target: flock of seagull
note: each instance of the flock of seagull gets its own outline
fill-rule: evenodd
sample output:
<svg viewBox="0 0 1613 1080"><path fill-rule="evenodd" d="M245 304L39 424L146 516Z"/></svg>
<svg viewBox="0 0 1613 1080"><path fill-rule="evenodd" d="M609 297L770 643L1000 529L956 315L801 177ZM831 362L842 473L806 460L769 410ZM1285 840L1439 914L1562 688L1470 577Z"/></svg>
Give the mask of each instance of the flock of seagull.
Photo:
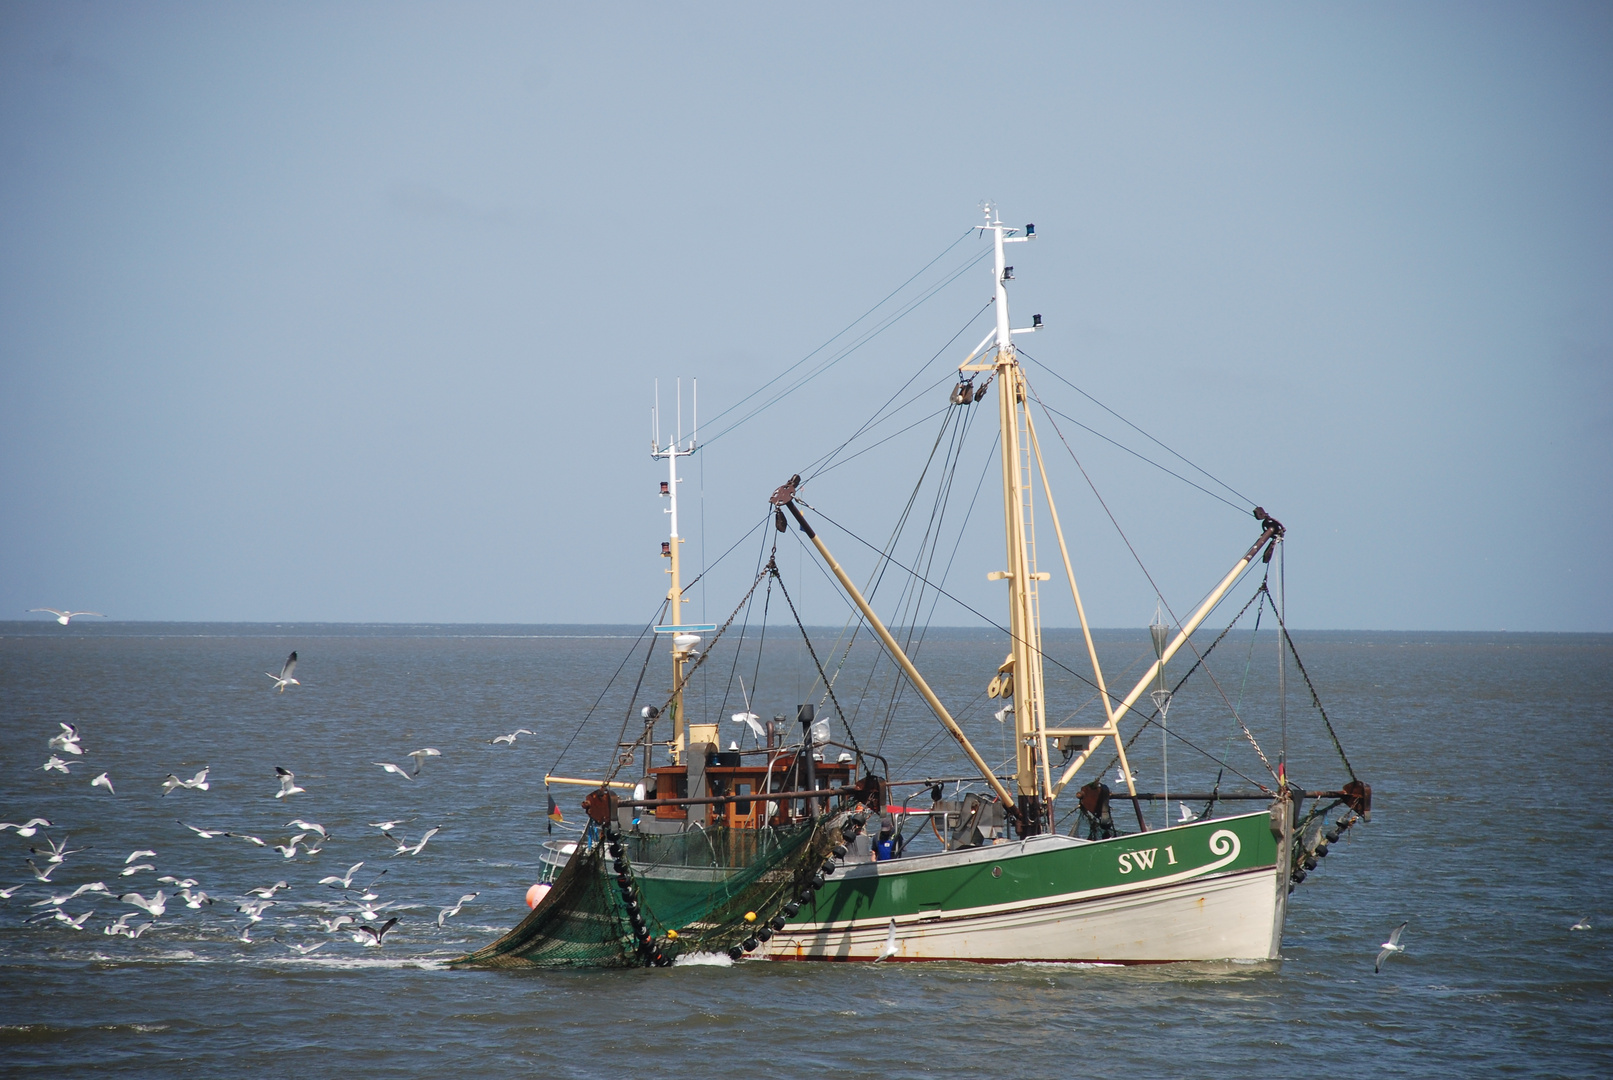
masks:
<svg viewBox="0 0 1613 1080"><path fill-rule="evenodd" d="M128 906L100 928L104 936L137 939L183 909L199 911L224 899L210 895L196 878L168 873L154 876L155 890L137 891L142 874L158 874L158 851L148 846L131 851L108 880L87 881L70 888L53 879L68 866L68 858L88 849L69 847L70 837L54 838L44 831L57 827L45 817L35 815L19 822L0 822L0 835L9 832L29 844L25 861L33 878L0 889L0 902L8 902L28 887L44 894L27 905L37 910L24 921L84 932L97 910L69 911L75 901ZM376 890L389 870L383 869L363 882L359 873L367 863L361 859L342 873L320 877L318 885L337 894L313 905L335 914L315 916L327 940L296 942L274 938L292 952L305 957L344 935L360 946L380 948L401 918ZM326 826L299 816L288 821L284 828L297 830L281 843L243 832L201 827L182 820L176 822L201 840L233 839L278 855L285 861L317 855L334 836ZM239 922L235 939L243 943L254 942L253 933L288 883L280 879L270 885L248 889L233 899ZM60 731L48 738L49 758L41 768L44 772L68 775L85 759L84 737L76 725L59 722ZM393 847L389 858L419 858L442 827L428 828L413 841L397 832L410 818L368 822ZM385 773L413 783L430 759L443 756L438 748L424 746L405 755L412 768L385 761L373 762ZM177 791L204 793L211 789L208 765L186 780L171 772L158 785L162 799ZM307 791L291 770L277 765L275 800L288 800ZM293 676L298 654L291 652L278 676L268 673L276 693L300 684ZM480 895L470 891L436 913L436 926L441 927ZM117 795L109 771L101 771L88 786ZM513 746L518 735L535 733L524 728L489 742ZM97 613L50 610L64 626L70 618Z"/></svg>

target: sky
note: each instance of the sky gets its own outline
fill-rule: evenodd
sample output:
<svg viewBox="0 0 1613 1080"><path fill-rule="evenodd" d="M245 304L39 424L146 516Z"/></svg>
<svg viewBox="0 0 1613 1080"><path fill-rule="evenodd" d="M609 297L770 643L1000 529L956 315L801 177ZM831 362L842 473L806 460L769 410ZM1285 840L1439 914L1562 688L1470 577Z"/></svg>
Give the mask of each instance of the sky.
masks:
<svg viewBox="0 0 1613 1080"><path fill-rule="evenodd" d="M908 431L807 483L802 496L837 525L823 536L860 579L911 494L959 360L988 328L991 273L977 232L985 199L1038 237L1014 249L1013 322L1043 314L1044 330L1022 340L1034 389L1057 413L1036 421L1089 616L1097 626L1145 626L1161 593L1174 611L1192 605L1255 539L1246 496L1283 520L1289 620L1298 629L1613 631L1613 9L1604 4L180 4L45 3L0 6L0 619L63 605L130 620L645 623L664 592L662 466L648 456L656 379L671 429L675 386L698 380L702 449L683 466L684 565L711 568L686 617L724 619L757 570L767 493L848 438L890 398L915 400L877 436ZM992 397L958 458L942 625L1002 607L1000 497L990 470ZM777 538L779 564L810 622L839 622L845 610L793 532ZM754 418L736 404L805 357L799 373L839 360ZM1105 437L1212 488L1226 503L1172 478ZM1046 606L1048 624L1071 625L1074 605L1060 592ZM1057 560L1042 513L1040 565Z"/></svg>

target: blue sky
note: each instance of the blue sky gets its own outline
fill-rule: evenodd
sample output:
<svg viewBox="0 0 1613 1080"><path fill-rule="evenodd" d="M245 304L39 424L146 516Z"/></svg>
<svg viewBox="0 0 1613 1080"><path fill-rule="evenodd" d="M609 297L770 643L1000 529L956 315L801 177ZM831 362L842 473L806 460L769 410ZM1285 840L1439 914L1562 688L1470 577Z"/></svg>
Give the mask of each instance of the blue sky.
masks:
<svg viewBox="0 0 1613 1080"><path fill-rule="evenodd" d="M1613 630L1613 199L1613 15L1605 5L501 5L36 4L0 8L0 612L70 604L129 619L639 622L662 590L660 468L646 456L653 380L697 379L709 417L821 345L964 234L989 198L1040 235L1015 251L1014 322L1041 311L1048 328L1024 344L1032 356L1285 520L1292 623L1315 628ZM986 326L942 348L989 296L989 273L977 266L810 384L700 451L684 488L690 562L713 559L757 522L770 489L839 442L939 350L915 388L941 378ZM1071 426L1064 434L1172 604L1191 604L1253 539L1252 521ZM1090 614L1100 626L1146 624L1154 596L1061 446L1051 464ZM935 432L922 426L810 484L813 504L878 543ZM997 605L994 499L983 496L948 584L972 605ZM1162 454L1052 376L1031 370L1049 405L1156 458ZM812 621L841 617L791 537L779 549ZM708 617L750 580L755 543L711 575ZM932 278L980 252L970 237L931 270ZM971 486L989 445L964 453ZM910 417L946 404L942 385ZM866 573L854 540L836 549Z"/></svg>

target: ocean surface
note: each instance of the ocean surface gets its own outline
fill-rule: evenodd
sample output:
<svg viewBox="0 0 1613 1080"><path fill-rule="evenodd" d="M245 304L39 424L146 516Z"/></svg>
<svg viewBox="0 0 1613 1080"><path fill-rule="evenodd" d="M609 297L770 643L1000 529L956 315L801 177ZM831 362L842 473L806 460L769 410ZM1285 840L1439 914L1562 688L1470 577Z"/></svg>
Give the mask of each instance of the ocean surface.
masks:
<svg viewBox="0 0 1613 1080"><path fill-rule="evenodd" d="M659 701L670 678L662 654L646 662L636 627L223 625L0 622L0 821L50 820L31 837L1 830L0 917L0 1075L617 1077L658 1075L851 1076L1613 1076L1613 753L1613 635L1305 632L1296 645L1356 773L1375 788L1373 822L1354 829L1292 896L1281 963L1152 966L717 963L632 972L451 971L442 962L489 941L519 920L547 830L544 773L594 777L638 731L628 700L642 670L640 702ZM1225 791L1265 775L1226 707L1236 706L1269 757L1283 744L1274 642L1230 635L1171 707L1171 739L1147 729L1133 746L1140 787L1202 790L1220 774ZM862 745L884 752L897 779L961 776L959 758L908 695L892 703L890 678L859 641L836 690ZM698 673L690 709L714 718L744 709L792 715L816 676L809 653L773 626L762 654L716 650ZM990 633L930 631L919 660L985 753L1008 749L982 691L1005 649ZM1290 771L1309 787L1334 787L1348 778L1292 666L1286 700ZM363 862L353 876L398 923L375 948L316 921L355 910L355 896L318 883ZM1086 699L1078 637L1050 631L1050 699L1072 712ZM1112 682L1130 684L1150 655L1145 632L1099 635ZM276 851L297 833L318 822L331 834L317 853ZM266 676L295 648L301 685L277 694ZM1406 951L1373 974L1377 945L1404 920ZM423 746L441 750L411 779L381 770ZM161 876L195 880L214 902L190 910ZM161 890L168 907L155 921L115 896ZM238 909L253 888L284 882L256 923ZM207 766L209 790L161 791L168 773L187 779ZM82 930L52 917L50 899L98 881L106 886L60 903ZM48 748L64 721L80 730L80 756ZM50 840L70 852L40 883L25 860L47 868ZM582 788L552 787L571 826ZM146 928L137 939L103 932L122 914ZM277 766L306 791L278 800ZM439 912L470 892L478 894L439 926ZM813 641L832 664L834 630ZM201 836L186 825L259 837ZM437 828L418 854L396 853ZM40 768L56 752L70 773ZM490 739L528 728L512 745ZM104 771L116 792L90 785Z"/></svg>

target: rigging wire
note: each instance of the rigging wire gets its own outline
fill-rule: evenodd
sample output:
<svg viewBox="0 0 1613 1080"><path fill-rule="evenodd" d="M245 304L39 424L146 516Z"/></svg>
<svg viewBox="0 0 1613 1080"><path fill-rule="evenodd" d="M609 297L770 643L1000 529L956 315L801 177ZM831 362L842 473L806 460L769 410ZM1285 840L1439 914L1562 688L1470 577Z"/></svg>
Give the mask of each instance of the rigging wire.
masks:
<svg viewBox="0 0 1613 1080"><path fill-rule="evenodd" d="M929 365L945 353L993 304L990 300L971 316L945 344L919 366L914 372L861 426L830 452L809 465L804 472L805 479L809 480L832 467L829 463L847 446L870 428L881 422L881 417L892 401L909 387ZM914 398L897 408L896 413L907 406ZM923 393L928 393L936 384L931 384ZM952 378L950 370L942 381Z"/></svg>
<svg viewBox="0 0 1613 1080"><path fill-rule="evenodd" d="M785 388L775 392L766 400L753 408L706 440L707 445L728 434L810 381L832 368L915 310L980 262L991 252L988 248L969 260L859 338L824 360ZM824 348L819 348L743 399L747 401ZM717 415L725 415L737 407L737 403Z"/></svg>
<svg viewBox="0 0 1613 1080"><path fill-rule="evenodd" d="M1099 407L1171 454L1198 472L1245 502L1246 507L1237 507L1241 510L1255 505L1253 501L1200 466L1120 414L1116 411L1097 399L1089 393L1066 378L1047 364L1025 353L1023 349L1015 345L1016 352L1027 359L1031 360L1054 377ZM1080 423L1072 418L1071 422ZM1121 447L1125 450L1130 448ZM1186 478L1177 477L1181 480ZM1214 493L1205 492L1209 495ZM1164 466L1156 466L1162 468ZM1184 481L1190 483L1191 481Z"/></svg>
<svg viewBox="0 0 1613 1080"><path fill-rule="evenodd" d="M972 227L955 240L923 267L882 299L816 348L732 405L719 412L707 422L711 423L744 404L836 341L899 293L975 231Z"/></svg>
<svg viewBox="0 0 1613 1080"><path fill-rule="evenodd" d="M1078 458L1030 383L1026 379L1024 384L1031 397L1042 406L1051 426L1067 450L1101 506L1147 579L1178 630L1182 629L1182 624L1116 519ZM1213 673L1206 667L1206 674L1228 708L1253 745L1262 762L1275 779L1277 775L1272 767ZM1190 635L1184 635L1183 641L1202 662L1202 656ZM1253 563L1244 568L1245 575Z"/></svg>
<svg viewBox="0 0 1613 1080"><path fill-rule="evenodd" d="M656 614L643 628L613 674L586 713L550 768L551 773L555 772L581 732L631 658L635 654L639 644L660 620L668 605L668 600L663 600L657 610Z"/></svg>

